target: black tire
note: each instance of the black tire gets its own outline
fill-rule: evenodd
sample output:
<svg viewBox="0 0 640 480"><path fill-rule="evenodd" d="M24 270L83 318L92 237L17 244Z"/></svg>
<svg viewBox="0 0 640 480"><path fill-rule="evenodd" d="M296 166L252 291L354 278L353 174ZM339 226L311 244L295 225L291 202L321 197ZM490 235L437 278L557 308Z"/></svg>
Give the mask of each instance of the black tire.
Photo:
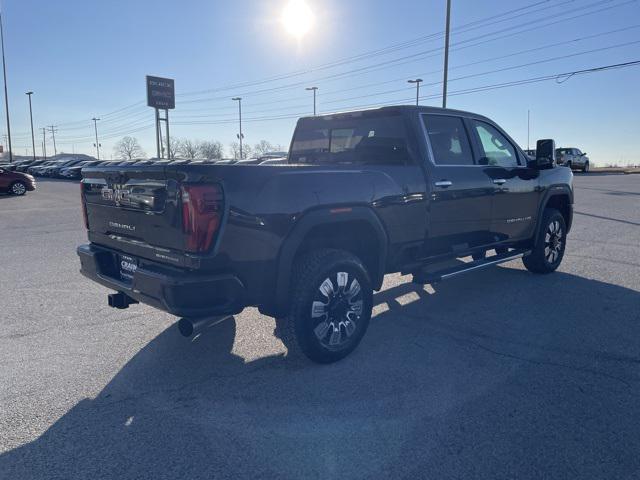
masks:
<svg viewBox="0 0 640 480"><path fill-rule="evenodd" d="M371 315L373 299L373 290L368 272L362 262L355 256L345 251L329 249L321 249L302 256L295 264L292 278L289 314L285 317L277 320L276 332L288 349L288 357L296 358L302 353L311 360L318 363L332 363L344 358L356 348L367 330Z"/></svg>
<svg viewBox="0 0 640 480"><path fill-rule="evenodd" d="M11 184L10 188L10 192L14 195L19 196L21 196L25 194L27 190L26 184L24 182L20 181L16 181Z"/></svg>
<svg viewBox="0 0 640 480"><path fill-rule="evenodd" d="M543 274L550 273L556 270L561 263L566 246L566 237L567 233L564 218L560 212L556 209L548 208L544 212L540 229L535 246L530 255L523 257L524 266L531 272Z"/></svg>
<svg viewBox="0 0 640 480"><path fill-rule="evenodd" d="M583 173L588 173L590 169L589 162L587 161L583 167L582 170Z"/></svg>

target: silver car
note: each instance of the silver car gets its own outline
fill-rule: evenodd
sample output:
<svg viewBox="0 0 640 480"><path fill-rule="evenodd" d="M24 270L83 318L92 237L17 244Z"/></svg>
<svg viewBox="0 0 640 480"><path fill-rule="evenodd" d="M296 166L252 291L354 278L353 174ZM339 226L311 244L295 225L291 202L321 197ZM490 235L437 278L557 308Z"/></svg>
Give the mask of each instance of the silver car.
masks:
<svg viewBox="0 0 640 480"><path fill-rule="evenodd" d="M571 168L573 170L580 170L585 173L589 171L590 167L589 159L586 154L575 148L560 148L556 150L556 160L557 164Z"/></svg>

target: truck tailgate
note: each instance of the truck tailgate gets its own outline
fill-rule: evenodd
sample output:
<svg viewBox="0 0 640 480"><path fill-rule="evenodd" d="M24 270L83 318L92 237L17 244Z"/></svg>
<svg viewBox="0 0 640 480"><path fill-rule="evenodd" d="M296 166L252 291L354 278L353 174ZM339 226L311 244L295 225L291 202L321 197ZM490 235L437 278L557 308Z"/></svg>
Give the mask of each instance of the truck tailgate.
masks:
<svg viewBox="0 0 640 480"><path fill-rule="evenodd" d="M172 250L182 250L184 246L184 236L181 219L180 185L176 180L167 178L164 165L137 166L106 166L83 170L82 192L86 210L86 218L90 234L121 241L124 251L126 243L152 246Z"/></svg>

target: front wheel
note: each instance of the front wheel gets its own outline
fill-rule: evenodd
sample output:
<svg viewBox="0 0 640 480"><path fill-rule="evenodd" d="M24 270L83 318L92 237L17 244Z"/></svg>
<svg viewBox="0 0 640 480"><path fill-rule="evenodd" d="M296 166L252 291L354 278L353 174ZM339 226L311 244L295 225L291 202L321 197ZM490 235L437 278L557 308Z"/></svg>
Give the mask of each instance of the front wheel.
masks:
<svg viewBox="0 0 640 480"><path fill-rule="evenodd" d="M528 270L535 273L550 273L556 270L562 261L566 245L566 238L567 232L564 218L558 210L550 208L545 210L542 220L542 224L538 234L535 245L531 253L523 258L523 263Z"/></svg>
<svg viewBox="0 0 640 480"><path fill-rule="evenodd" d="M26 186L23 182L19 181L15 181L11 186L11 190L10 188L11 193L15 195L20 196L24 195L27 191Z"/></svg>
<svg viewBox="0 0 640 480"><path fill-rule="evenodd" d="M277 321L281 339L287 348L290 356L294 357L300 352L313 361L320 363L332 363L345 357L357 347L366 331L371 317L373 297L373 290L367 270L360 260L352 254L341 250L323 249L304 255L295 263L291 292L291 303L288 316Z"/></svg>
<svg viewBox="0 0 640 480"><path fill-rule="evenodd" d="M582 169L583 173L588 173L590 169L589 162L587 161L583 167Z"/></svg>

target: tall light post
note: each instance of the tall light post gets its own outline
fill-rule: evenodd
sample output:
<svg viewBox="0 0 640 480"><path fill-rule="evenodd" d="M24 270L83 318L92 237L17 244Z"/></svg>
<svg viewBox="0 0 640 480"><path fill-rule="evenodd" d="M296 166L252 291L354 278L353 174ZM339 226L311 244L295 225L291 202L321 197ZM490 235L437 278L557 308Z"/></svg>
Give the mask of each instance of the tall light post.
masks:
<svg viewBox="0 0 640 480"><path fill-rule="evenodd" d="M449 49L450 27L450 20L451 0L447 0L446 22L445 39L444 67L443 92L443 108L446 108L447 104L447 93L448 71Z"/></svg>
<svg viewBox="0 0 640 480"><path fill-rule="evenodd" d="M317 86L313 86L311 87L307 87L306 90L309 91L313 91L313 115L316 116L316 95L318 88Z"/></svg>
<svg viewBox="0 0 640 480"><path fill-rule="evenodd" d="M30 118L31 130L32 141L33 155L33 159L35 162L36 158L35 142L34 131L33 123L32 108L32 104L31 97L34 92L33 91L29 91L25 93L28 97L29 105Z"/></svg>
<svg viewBox="0 0 640 480"><path fill-rule="evenodd" d="M9 162L12 163L13 157L12 152L12 148L10 126L10 119L8 97L7 85L6 70L5 58L4 43L3 31L2 16L2 12L0 8L0 39L2 55L3 74L4 82L5 106L6 114L7 132L9 155Z"/></svg>
<svg viewBox="0 0 640 480"><path fill-rule="evenodd" d="M235 97L231 99L238 102L239 116L239 135L238 133L237 137L239 140L240 156L240 160L244 159L243 158L243 144L242 121L242 106L241 108L242 102L242 98L240 97Z"/></svg>
<svg viewBox="0 0 640 480"><path fill-rule="evenodd" d="M416 84L416 106L420 105L419 104L419 99L420 83L424 82L423 81L423 79L419 78L417 79L412 79L408 80L408 83L412 84Z"/></svg>
<svg viewBox="0 0 640 480"><path fill-rule="evenodd" d="M96 117L92 118L92 119L94 123L95 137L95 143L97 154L97 158L99 161L100 157L100 153L99 149L100 145L98 140L97 123L100 119L101 118L94 118Z"/></svg>

